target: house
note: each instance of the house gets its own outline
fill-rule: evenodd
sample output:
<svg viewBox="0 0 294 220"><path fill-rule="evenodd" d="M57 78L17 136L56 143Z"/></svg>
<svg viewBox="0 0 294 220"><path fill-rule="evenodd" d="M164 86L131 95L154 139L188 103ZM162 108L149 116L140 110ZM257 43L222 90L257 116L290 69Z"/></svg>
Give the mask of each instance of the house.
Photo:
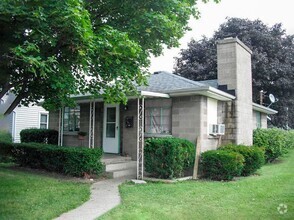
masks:
<svg viewBox="0 0 294 220"><path fill-rule="evenodd" d="M15 94L9 93L4 96L0 101L0 115L2 114L0 117L0 130L5 130L12 134L13 142L20 142L20 131L27 128L48 128L49 116L49 112L40 106L32 105L28 107L16 107L12 113L4 117L3 115L7 108L8 108L15 98Z"/></svg>
<svg viewBox="0 0 294 220"><path fill-rule="evenodd" d="M276 111L252 102L251 50L237 38L228 38L217 42L217 63L218 67L217 80L201 81L197 82L166 72L157 72L150 76L148 86L138 87L140 96L129 97L127 105L117 104L105 104L102 99L92 99L86 95L74 96L78 105L74 108L65 108L54 112L50 112L49 127L60 131L59 144L68 146L102 147L105 153L128 155L138 161L138 168L142 165L144 138L149 137L160 137L173 136L187 139L193 142L200 137L201 151L216 149L220 144L229 143L252 145L252 130L258 127L267 128L267 115L277 113ZM88 131L88 139L80 142L77 137L77 131Z"/></svg>

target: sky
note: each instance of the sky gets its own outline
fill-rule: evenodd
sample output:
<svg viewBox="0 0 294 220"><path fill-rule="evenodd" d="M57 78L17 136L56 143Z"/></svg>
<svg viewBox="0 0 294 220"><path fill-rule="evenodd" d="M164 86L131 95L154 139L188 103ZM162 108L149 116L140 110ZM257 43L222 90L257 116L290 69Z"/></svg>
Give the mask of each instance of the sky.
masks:
<svg viewBox="0 0 294 220"><path fill-rule="evenodd" d="M220 25L226 21L226 17L230 17L247 18L251 20L259 19L267 25L271 26L277 23L282 23L287 34L294 34L294 0L222 0L217 4L212 0L208 3L203 3L199 0L198 7L201 14L200 20L190 19L189 26L193 29L186 33L184 37L180 41L180 48L165 49L162 56L156 57L152 57L149 70L151 73L157 71L165 71L172 72L174 64L174 57L177 57L181 49L185 49L192 38L199 40L204 35L208 37L212 36L214 32L218 29Z"/></svg>

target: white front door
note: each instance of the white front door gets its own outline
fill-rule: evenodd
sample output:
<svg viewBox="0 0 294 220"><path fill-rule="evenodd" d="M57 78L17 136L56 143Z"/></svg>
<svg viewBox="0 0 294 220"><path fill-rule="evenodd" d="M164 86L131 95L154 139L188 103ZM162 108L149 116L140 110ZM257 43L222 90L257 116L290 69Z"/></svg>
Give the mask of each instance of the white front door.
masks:
<svg viewBox="0 0 294 220"><path fill-rule="evenodd" d="M119 104L105 104L104 106L104 110L103 131L103 151L106 153L119 153Z"/></svg>

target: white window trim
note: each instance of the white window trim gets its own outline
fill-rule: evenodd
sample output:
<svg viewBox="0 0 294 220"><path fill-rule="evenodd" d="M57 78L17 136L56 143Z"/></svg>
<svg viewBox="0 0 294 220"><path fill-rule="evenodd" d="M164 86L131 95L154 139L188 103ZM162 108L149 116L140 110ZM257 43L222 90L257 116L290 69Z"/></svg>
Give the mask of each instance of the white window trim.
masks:
<svg viewBox="0 0 294 220"><path fill-rule="evenodd" d="M49 113L47 112L39 112L39 128L41 128L41 115L46 115L47 116L46 129L50 128L49 127Z"/></svg>

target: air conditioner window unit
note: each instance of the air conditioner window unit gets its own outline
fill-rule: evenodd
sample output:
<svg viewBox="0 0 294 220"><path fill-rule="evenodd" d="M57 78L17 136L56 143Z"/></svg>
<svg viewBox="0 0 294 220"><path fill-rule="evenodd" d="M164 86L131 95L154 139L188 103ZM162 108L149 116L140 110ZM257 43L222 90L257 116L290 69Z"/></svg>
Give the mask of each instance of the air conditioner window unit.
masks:
<svg viewBox="0 0 294 220"><path fill-rule="evenodd" d="M225 133L225 125L223 124L211 124L210 126L210 130L209 134L212 135L224 135Z"/></svg>

